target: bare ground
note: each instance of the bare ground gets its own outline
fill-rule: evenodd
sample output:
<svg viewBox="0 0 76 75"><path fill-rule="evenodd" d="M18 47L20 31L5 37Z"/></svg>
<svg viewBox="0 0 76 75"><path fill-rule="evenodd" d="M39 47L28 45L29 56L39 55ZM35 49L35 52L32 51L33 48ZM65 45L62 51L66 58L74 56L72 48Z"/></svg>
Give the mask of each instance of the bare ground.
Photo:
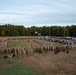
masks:
<svg viewBox="0 0 76 75"><path fill-rule="evenodd" d="M76 75L76 51L70 51L70 53L68 54L64 52L60 52L59 54L54 54L54 53L50 51L47 53L35 53L33 54L35 55L22 57L20 58L23 63L27 65L37 67L41 69L45 72L45 75Z"/></svg>

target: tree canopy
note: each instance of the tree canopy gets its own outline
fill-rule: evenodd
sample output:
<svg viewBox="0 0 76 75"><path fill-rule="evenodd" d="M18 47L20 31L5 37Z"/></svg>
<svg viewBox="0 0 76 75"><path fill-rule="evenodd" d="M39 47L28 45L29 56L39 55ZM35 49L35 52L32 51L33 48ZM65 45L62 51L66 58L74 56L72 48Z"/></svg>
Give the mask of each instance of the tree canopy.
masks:
<svg viewBox="0 0 76 75"><path fill-rule="evenodd" d="M22 25L16 25L7 24L3 25L0 25L0 36L38 36L36 35L41 34L43 36L62 36L60 37L67 36L76 36L76 25L67 26L63 27L65 26L48 26L38 27L34 26L30 27L27 28ZM38 33L35 33L36 32Z"/></svg>

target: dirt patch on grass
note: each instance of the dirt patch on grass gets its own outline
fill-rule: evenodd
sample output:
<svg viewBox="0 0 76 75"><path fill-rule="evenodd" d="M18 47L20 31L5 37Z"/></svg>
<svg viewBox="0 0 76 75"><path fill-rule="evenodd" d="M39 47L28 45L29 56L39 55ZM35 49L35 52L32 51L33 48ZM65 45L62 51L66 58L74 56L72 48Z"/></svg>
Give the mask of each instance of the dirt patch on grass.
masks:
<svg viewBox="0 0 76 75"><path fill-rule="evenodd" d="M60 53L56 55L52 52L51 51L47 53L35 53L35 54L31 56L27 56L23 57L20 58L23 63L27 65L37 67L43 70L43 72L44 70L46 75L60 74L58 75L63 74L76 75L76 51L71 51L70 54L64 53L65 52L60 52Z"/></svg>

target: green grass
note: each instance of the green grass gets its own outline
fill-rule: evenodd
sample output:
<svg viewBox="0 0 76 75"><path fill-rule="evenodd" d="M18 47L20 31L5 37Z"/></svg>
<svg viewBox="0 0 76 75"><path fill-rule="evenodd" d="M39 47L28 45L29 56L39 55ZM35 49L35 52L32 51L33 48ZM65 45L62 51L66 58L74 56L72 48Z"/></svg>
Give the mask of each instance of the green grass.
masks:
<svg viewBox="0 0 76 75"><path fill-rule="evenodd" d="M24 44L22 41L14 40L13 41L9 41L8 44L10 46L20 46Z"/></svg>
<svg viewBox="0 0 76 75"><path fill-rule="evenodd" d="M3 65L1 66L0 67L0 75L44 75L44 74L40 69L32 67L30 67L26 65L22 64L23 63L17 60L20 60L16 58L15 60L14 58L14 62L12 64L8 64L8 59L6 59L0 58L0 65Z"/></svg>

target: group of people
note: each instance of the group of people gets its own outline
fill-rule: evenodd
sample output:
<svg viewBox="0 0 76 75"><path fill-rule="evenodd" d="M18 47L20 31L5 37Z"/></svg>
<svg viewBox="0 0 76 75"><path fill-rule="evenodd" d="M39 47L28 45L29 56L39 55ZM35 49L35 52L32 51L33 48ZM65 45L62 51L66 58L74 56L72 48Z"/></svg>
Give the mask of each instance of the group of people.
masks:
<svg viewBox="0 0 76 75"><path fill-rule="evenodd" d="M26 46L21 46L17 47L19 46L11 47L6 47L8 48L4 47L6 48L0 48L0 54L14 54L19 56L20 55L32 55L37 52L38 53L47 53L48 51L52 51L55 53L53 54L58 54L60 52L64 52L69 53L70 50L75 50L76 48L76 46L73 44L70 45L66 44L68 45L62 44L64 45L60 44L62 45L54 44L56 45L48 44L45 43L45 44L42 43L43 41L40 42L40 39L38 43L38 39L37 41L35 40L34 40L35 44L29 44L30 42L29 40L28 43Z"/></svg>

